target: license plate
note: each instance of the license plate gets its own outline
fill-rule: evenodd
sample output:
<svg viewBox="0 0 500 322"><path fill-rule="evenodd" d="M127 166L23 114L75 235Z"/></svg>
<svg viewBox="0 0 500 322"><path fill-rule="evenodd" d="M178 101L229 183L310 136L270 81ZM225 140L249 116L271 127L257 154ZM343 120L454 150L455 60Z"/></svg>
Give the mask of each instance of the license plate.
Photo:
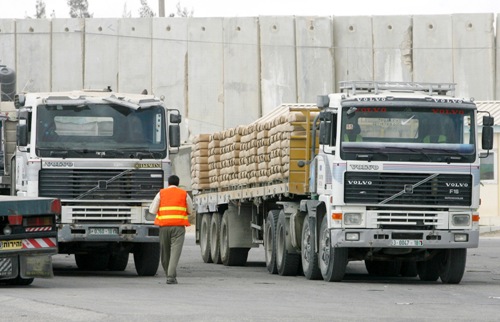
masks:
<svg viewBox="0 0 500 322"><path fill-rule="evenodd" d="M11 240L7 241L0 241L0 250L9 250L22 249L23 246L22 241L23 240Z"/></svg>
<svg viewBox="0 0 500 322"><path fill-rule="evenodd" d="M97 228L89 228L89 234L92 235L118 235L118 228L109 228L99 227Z"/></svg>
<svg viewBox="0 0 500 322"><path fill-rule="evenodd" d="M421 240L392 240L391 245L394 246L419 247L423 246L423 241Z"/></svg>

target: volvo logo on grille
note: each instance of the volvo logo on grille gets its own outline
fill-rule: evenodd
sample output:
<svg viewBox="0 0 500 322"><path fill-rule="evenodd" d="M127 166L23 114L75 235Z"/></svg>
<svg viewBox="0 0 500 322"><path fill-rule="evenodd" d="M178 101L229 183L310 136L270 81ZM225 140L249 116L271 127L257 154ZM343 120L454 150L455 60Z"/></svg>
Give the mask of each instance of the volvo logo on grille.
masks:
<svg viewBox="0 0 500 322"><path fill-rule="evenodd" d="M404 192L407 193L412 194L413 192L413 186L411 184L408 184L404 185Z"/></svg>
<svg viewBox="0 0 500 322"><path fill-rule="evenodd" d="M469 186L468 183L459 183L447 182L445 183L446 187L461 188L465 188Z"/></svg>
<svg viewBox="0 0 500 322"><path fill-rule="evenodd" d="M372 185L372 181L366 180L348 180L348 183L351 185Z"/></svg>
<svg viewBox="0 0 500 322"><path fill-rule="evenodd" d="M350 167L353 170L378 170L379 168L379 166L377 165L373 165L355 164L351 164Z"/></svg>

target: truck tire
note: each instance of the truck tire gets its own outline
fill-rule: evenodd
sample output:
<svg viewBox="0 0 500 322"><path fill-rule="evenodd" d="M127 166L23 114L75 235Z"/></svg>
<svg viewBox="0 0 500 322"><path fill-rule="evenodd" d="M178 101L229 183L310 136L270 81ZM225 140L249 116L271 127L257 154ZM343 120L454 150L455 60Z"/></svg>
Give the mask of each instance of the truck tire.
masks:
<svg viewBox="0 0 500 322"><path fill-rule="evenodd" d="M443 254L441 263L440 268L440 278L443 283L448 284L456 284L460 283L464 273L465 269L467 252L466 249L448 249Z"/></svg>
<svg viewBox="0 0 500 322"><path fill-rule="evenodd" d="M401 261L397 260L388 261L372 260L365 260L365 266L369 274L375 276L396 277L400 275L402 265Z"/></svg>
<svg viewBox="0 0 500 322"><path fill-rule="evenodd" d="M4 282L8 285L12 285L25 286L33 284L34 278L23 278L19 276L18 276L14 279L7 280L3 281L0 281L0 282Z"/></svg>
<svg viewBox="0 0 500 322"><path fill-rule="evenodd" d="M286 218L283 209L279 214L278 222L276 228L276 264L279 275L284 276L296 276L298 273L300 262L300 254L296 253L292 253L288 250L290 246L290 239L286 237L288 236Z"/></svg>
<svg viewBox="0 0 500 322"><path fill-rule="evenodd" d="M220 235L221 215L218 213L214 213L211 220L209 236L210 242L210 252L213 263L220 264L222 263L220 253Z"/></svg>
<svg viewBox="0 0 500 322"><path fill-rule="evenodd" d="M77 267L81 270L98 271L102 271L107 269L110 259L110 255L106 253L89 253L87 254L75 254L75 260Z"/></svg>
<svg viewBox="0 0 500 322"><path fill-rule="evenodd" d="M264 227L264 240L265 258L267 270L272 274L277 274L276 257L276 228L279 216L280 210L271 210L268 214Z"/></svg>
<svg viewBox="0 0 500 322"><path fill-rule="evenodd" d="M441 252L434 255L435 256L428 260L424 261L417 262L417 269L420 280L425 281L435 281L439 278L440 272L440 263L442 256Z"/></svg>
<svg viewBox="0 0 500 322"><path fill-rule="evenodd" d="M342 280L345 274L348 258L348 249L346 248L332 247L331 240L330 231L328 227L327 216L324 216L322 221L320 230L319 251L318 255L319 257L319 265L322 276L325 281L330 282L334 281L337 282Z"/></svg>
<svg viewBox="0 0 500 322"><path fill-rule="evenodd" d="M108 269L111 271L124 271L128 265L129 255L128 251L116 251L118 252L113 252L110 257L108 265Z"/></svg>
<svg viewBox="0 0 500 322"><path fill-rule="evenodd" d="M318 255L316 251L316 230L311 226L310 221L310 217L306 215L303 225L301 240L301 257L302 269L304 274L307 279L312 280L317 280L322 278L318 263Z"/></svg>
<svg viewBox="0 0 500 322"><path fill-rule="evenodd" d="M229 213L227 209L222 217L220 229L220 249L221 259L222 263L226 266L243 266L246 264L248 256L249 248L230 248L229 243Z"/></svg>
<svg viewBox="0 0 500 322"><path fill-rule="evenodd" d="M207 213L206 213L202 215L200 230L200 244L201 254L202 258L205 263L212 263L212 261L210 249L210 236L209 232L210 232L211 217L212 216Z"/></svg>
<svg viewBox="0 0 500 322"><path fill-rule="evenodd" d="M401 264L401 268L400 273L402 277L416 277L418 274L416 261L402 261Z"/></svg>
<svg viewBox="0 0 500 322"><path fill-rule="evenodd" d="M134 246L134 262L137 274L140 276L154 276L158 270L160 258L160 243L139 243Z"/></svg>

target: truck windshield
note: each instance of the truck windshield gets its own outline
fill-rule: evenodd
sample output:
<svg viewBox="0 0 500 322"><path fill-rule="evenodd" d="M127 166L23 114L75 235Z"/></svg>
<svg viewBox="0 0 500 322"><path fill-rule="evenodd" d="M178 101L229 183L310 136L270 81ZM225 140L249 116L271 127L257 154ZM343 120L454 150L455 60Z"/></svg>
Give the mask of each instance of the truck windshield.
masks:
<svg viewBox="0 0 500 322"><path fill-rule="evenodd" d="M163 107L159 106L136 110L113 104L89 104L82 106L48 105L38 105L36 116L36 154L42 157L119 158L127 157L152 158L158 159L166 157L165 120L165 113Z"/></svg>
<svg viewBox="0 0 500 322"><path fill-rule="evenodd" d="M346 160L376 160L424 162L472 162L476 159L475 134L475 116L473 108L450 108L414 107L344 107L342 112L341 137L341 157Z"/></svg>

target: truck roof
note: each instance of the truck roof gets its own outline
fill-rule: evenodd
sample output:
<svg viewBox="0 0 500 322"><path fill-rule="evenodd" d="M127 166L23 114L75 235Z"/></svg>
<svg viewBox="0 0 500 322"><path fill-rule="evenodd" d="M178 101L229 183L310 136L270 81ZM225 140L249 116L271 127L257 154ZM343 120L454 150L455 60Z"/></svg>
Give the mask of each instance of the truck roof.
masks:
<svg viewBox="0 0 500 322"><path fill-rule="evenodd" d="M58 200L57 198L31 197L13 196L0 196L0 215L15 215L13 214L26 215L40 214L47 213L45 214L55 213L60 211L60 206L55 208L53 207L55 206L54 202Z"/></svg>

